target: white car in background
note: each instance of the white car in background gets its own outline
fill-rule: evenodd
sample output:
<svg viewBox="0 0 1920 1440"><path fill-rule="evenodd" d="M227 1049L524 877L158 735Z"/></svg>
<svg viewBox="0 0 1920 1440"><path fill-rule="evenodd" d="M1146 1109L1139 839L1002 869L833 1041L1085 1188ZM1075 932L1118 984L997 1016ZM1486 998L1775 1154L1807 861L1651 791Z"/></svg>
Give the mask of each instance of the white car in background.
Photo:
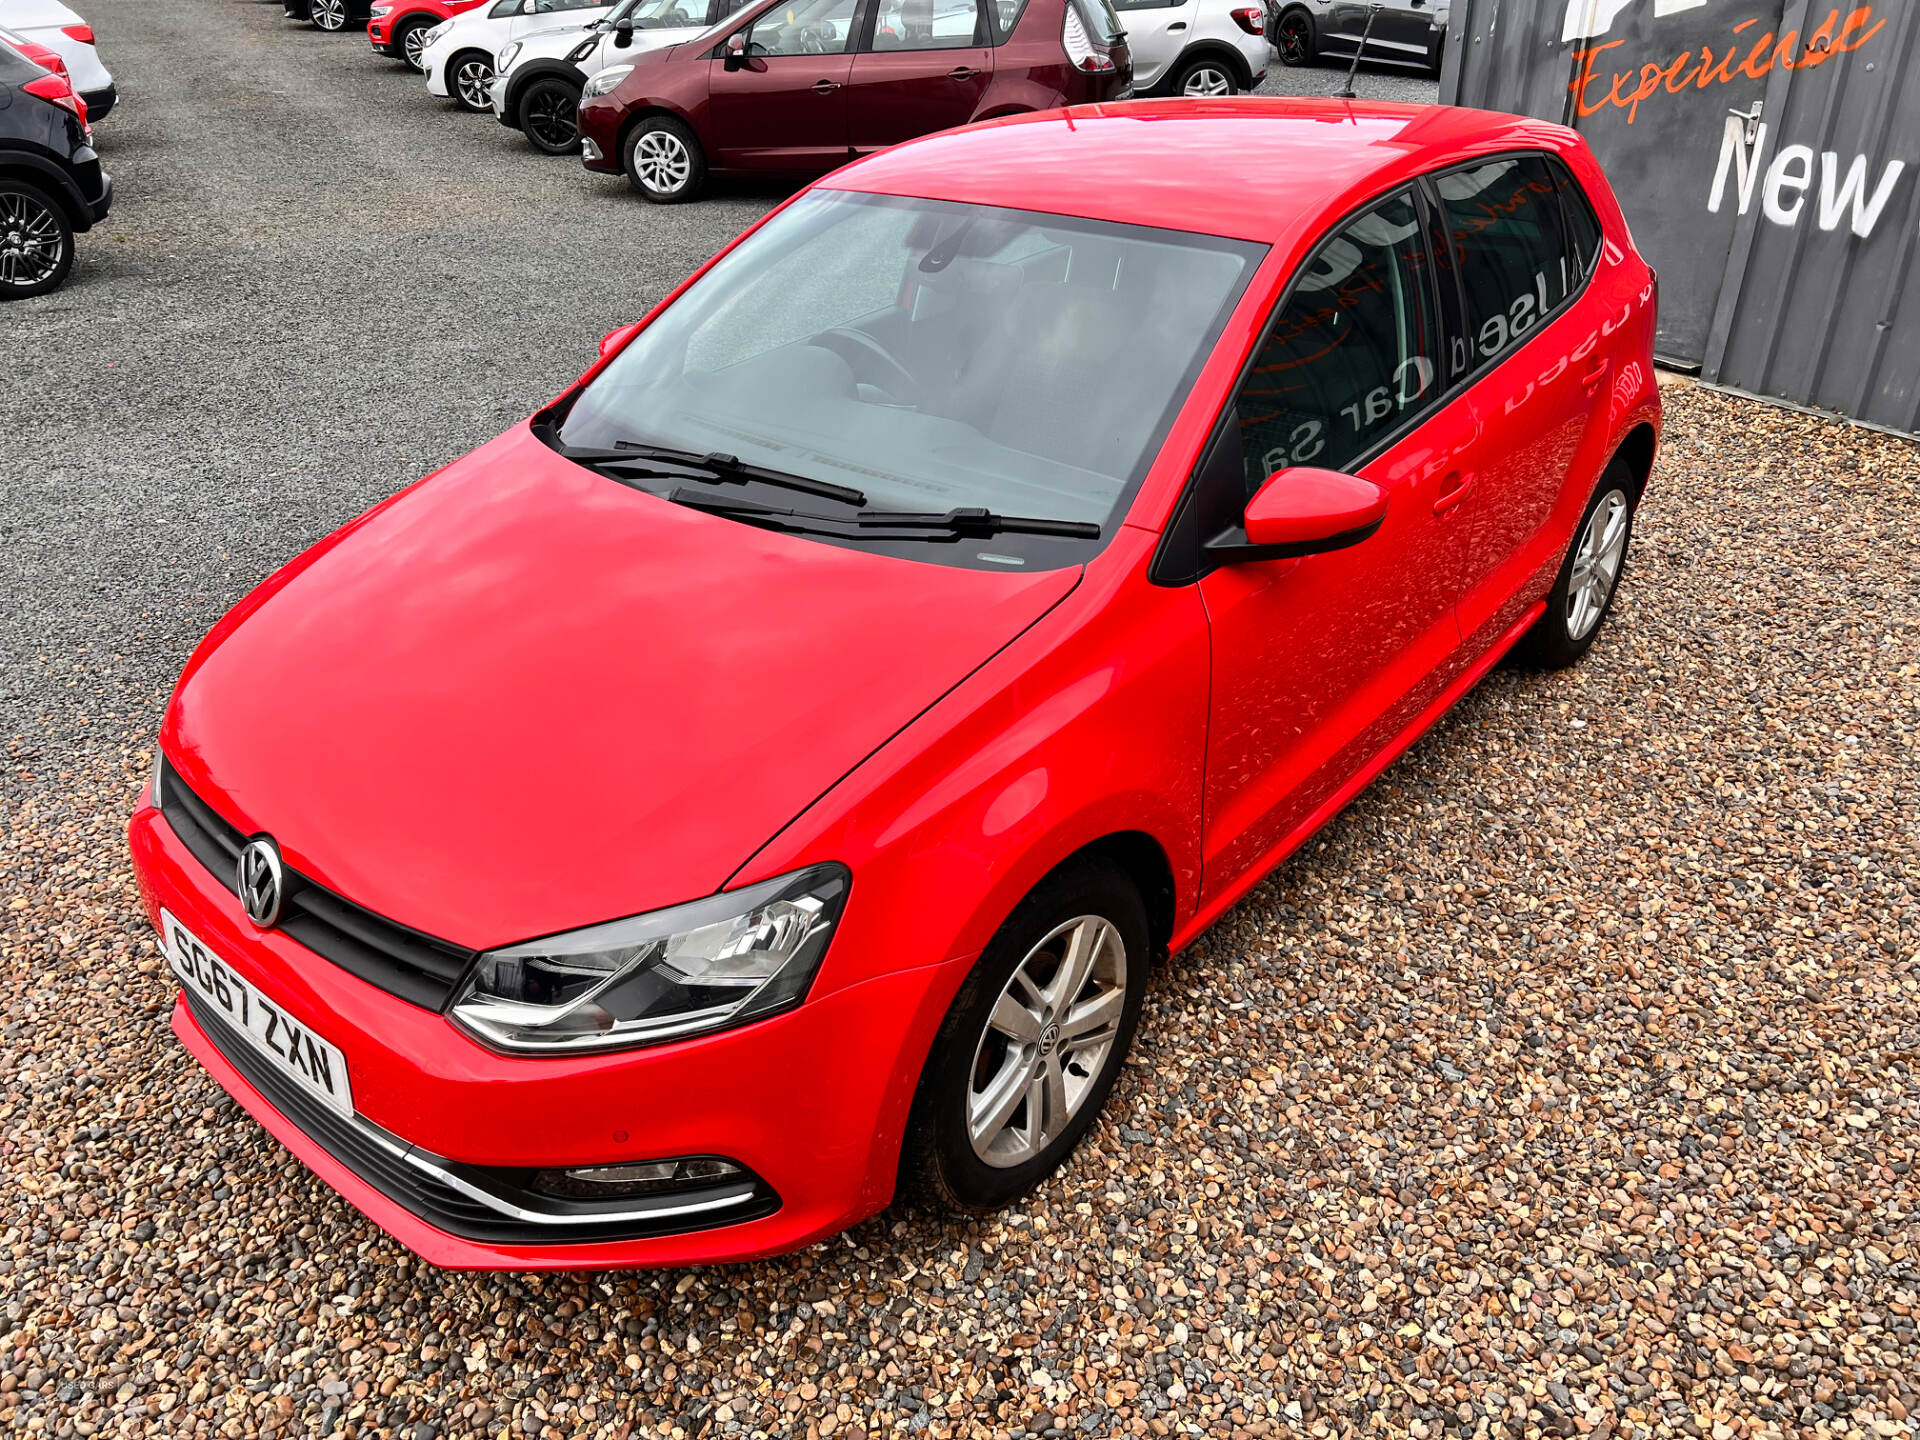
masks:
<svg viewBox="0 0 1920 1440"><path fill-rule="evenodd" d="M543 31L507 43L495 57L496 76L491 91L491 106L502 124L521 130L535 147L551 155L579 153L577 111L583 93L606 93L630 72L632 56L696 37L741 7L747 0L621 0L605 16L590 25Z"/></svg>
<svg viewBox="0 0 1920 1440"><path fill-rule="evenodd" d="M98 122L114 108L118 93L112 76L98 57L93 30L82 17L58 0L0 0L0 24L31 42L41 45L59 54L69 71L69 82L86 103L89 123Z"/></svg>
<svg viewBox="0 0 1920 1440"><path fill-rule="evenodd" d="M471 10L434 26L424 34L420 62L431 94L454 99L462 109L479 113L489 108L496 53L511 40L562 27L575 32L608 14L615 0L497 0L492 4Z"/></svg>
<svg viewBox="0 0 1920 1440"><path fill-rule="evenodd" d="M1267 7L1259 0L1112 0L1132 55L1135 94L1183 94L1193 96L1228 96L1255 88L1265 76L1272 49L1266 31Z"/></svg>

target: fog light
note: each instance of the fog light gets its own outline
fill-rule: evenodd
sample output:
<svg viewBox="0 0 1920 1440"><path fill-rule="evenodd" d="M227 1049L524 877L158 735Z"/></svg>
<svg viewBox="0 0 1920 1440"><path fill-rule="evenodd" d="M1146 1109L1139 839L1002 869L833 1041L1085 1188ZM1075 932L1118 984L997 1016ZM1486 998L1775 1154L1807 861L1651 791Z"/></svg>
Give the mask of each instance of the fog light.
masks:
<svg viewBox="0 0 1920 1440"><path fill-rule="evenodd" d="M585 159L589 161L600 161L603 157L603 153L594 141L590 138L582 137L582 152Z"/></svg>
<svg viewBox="0 0 1920 1440"><path fill-rule="evenodd" d="M537 1171L529 1187L546 1195L584 1199L608 1199L639 1196L702 1187L745 1176L747 1172L737 1163L715 1157L694 1157L676 1159Z"/></svg>

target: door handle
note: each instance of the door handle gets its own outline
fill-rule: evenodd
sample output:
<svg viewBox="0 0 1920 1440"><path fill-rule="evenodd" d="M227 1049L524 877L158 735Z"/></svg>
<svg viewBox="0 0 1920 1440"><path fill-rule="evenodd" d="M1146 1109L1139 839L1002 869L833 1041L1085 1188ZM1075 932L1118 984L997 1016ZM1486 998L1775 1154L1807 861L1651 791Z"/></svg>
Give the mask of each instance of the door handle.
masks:
<svg viewBox="0 0 1920 1440"><path fill-rule="evenodd" d="M823 78L814 83L811 88L816 94L827 95L840 88L838 82Z"/></svg>
<svg viewBox="0 0 1920 1440"><path fill-rule="evenodd" d="M1440 483L1438 495L1433 504L1433 512L1436 516L1446 514L1462 502L1470 491L1476 478L1473 474L1456 470L1448 472Z"/></svg>
<svg viewBox="0 0 1920 1440"><path fill-rule="evenodd" d="M1581 385L1586 391L1591 391L1597 387L1605 377L1610 367L1607 359L1602 356L1591 361L1581 377Z"/></svg>
<svg viewBox="0 0 1920 1440"><path fill-rule="evenodd" d="M1184 31L1187 27L1187 22L1179 22L1171 24L1167 27L1169 32Z"/></svg>
<svg viewBox="0 0 1920 1440"><path fill-rule="evenodd" d="M954 68L949 74L948 78L957 81L964 81L972 78L981 72L975 68L962 65Z"/></svg>

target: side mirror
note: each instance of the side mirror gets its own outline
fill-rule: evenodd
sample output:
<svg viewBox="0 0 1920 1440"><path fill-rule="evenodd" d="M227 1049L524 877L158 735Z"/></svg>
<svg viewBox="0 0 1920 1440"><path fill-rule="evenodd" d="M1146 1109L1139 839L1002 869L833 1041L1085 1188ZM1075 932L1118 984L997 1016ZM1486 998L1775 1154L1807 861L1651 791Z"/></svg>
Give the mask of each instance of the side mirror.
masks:
<svg viewBox="0 0 1920 1440"><path fill-rule="evenodd" d="M628 48L632 43L634 31L634 26L631 18L623 18L613 28L613 43L616 48Z"/></svg>
<svg viewBox="0 0 1920 1440"><path fill-rule="evenodd" d="M633 322L608 332L602 339L599 348L600 357L604 358L620 348L635 334L642 328L643 322Z"/></svg>
<svg viewBox="0 0 1920 1440"><path fill-rule="evenodd" d="M1206 549L1216 560L1227 563L1304 556L1343 549L1363 542L1381 526L1387 511L1387 493L1373 482L1340 472L1309 467L1292 467L1273 473L1246 505L1242 528L1224 532L1207 543Z"/></svg>
<svg viewBox="0 0 1920 1440"><path fill-rule="evenodd" d="M747 57L748 37L745 30L739 30L729 35L724 42L723 50L725 69L736 70L745 65Z"/></svg>

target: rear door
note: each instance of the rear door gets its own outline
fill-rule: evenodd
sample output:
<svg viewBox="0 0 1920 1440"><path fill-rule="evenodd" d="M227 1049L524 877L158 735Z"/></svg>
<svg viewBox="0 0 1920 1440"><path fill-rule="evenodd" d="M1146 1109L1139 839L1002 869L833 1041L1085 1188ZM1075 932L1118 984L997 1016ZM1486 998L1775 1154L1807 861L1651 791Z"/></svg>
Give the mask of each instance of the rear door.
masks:
<svg viewBox="0 0 1920 1440"><path fill-rule="evenodd" d="M736 60L715 57L709 61L713 163L717 168L808 173L836 167L849 156L847 101L858 0L791 0L757 17L748 31L747 54Z"/></svg>
<svg viewBox="0 0 1920 1440"><path fill-rule="evenodd" d="M1460 617L1469 655L1499 637L1535 598L1527 583L1558 558L1567 538L1553 524L1557 505L1573 477L1598 466L1593 441L1603 444L1610 359L1597 307L1582 303L1598 255L1599 229L1579 194L1558 162L1536 154L1494 158L1432 176L1431 182L1462 294L1465 321L1456 342L1470 377L1469 396L1481 427L1475 455L1465 468L1452 522L1461 533L1463 570Z"/></svg>
<svg viewBox="0 0 1920 1440"><path fill-rule="evenodd" d="M1343 0L1332 7L1322 29L1322 48L1333 56L1350 57L1365 35L1367 58L1425 64L1429 56L1432 8L1426 0L1392 0L1376 5Z"/></svg>
<svg viewBox="0 0 1920 1440"><path fill-rule="evenodd" d="M986 0L877 0L867 45L854 57L848 100L848 123L851 147L858 155L970 121L992 78L993 56Z"/></svg>

